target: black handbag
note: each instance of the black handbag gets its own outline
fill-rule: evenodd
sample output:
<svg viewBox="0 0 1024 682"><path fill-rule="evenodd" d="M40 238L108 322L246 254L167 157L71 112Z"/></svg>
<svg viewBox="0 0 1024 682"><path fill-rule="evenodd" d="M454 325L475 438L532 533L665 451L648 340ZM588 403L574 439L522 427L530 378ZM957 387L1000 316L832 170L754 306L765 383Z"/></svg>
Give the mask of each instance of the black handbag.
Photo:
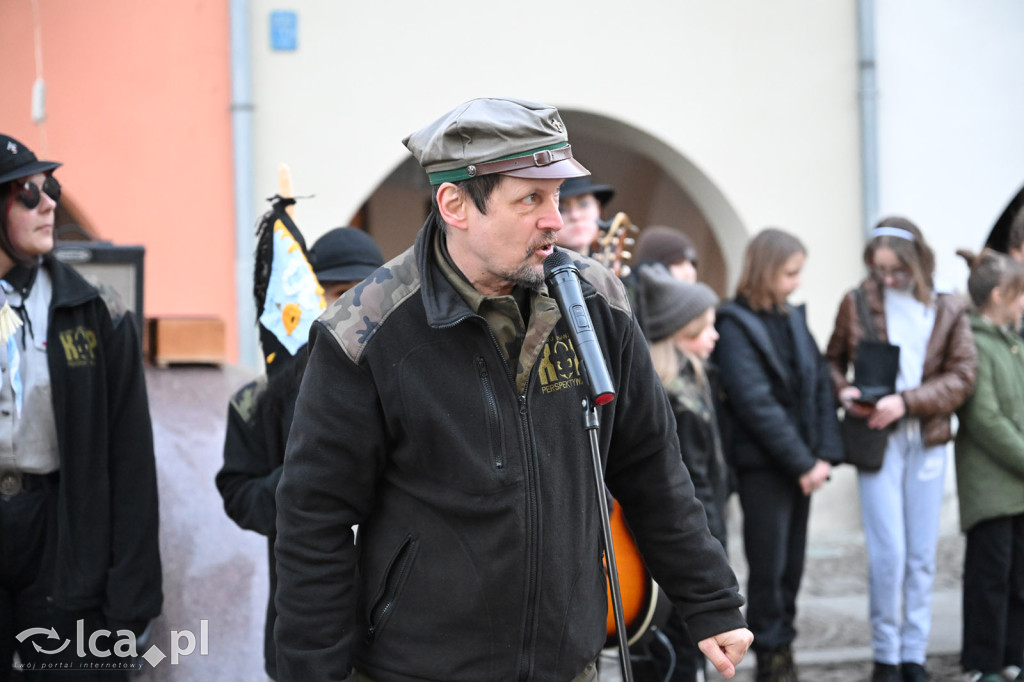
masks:
<svg viewBox="0 0 1024 682"><path fill-rule="evenodd" d="M854 385L861 390L860 402L873 403L882 397L895 393L895 385L899 367L899 347L879 340L863 289L859 287L854 293L858 313L865 336L859 341L854 366ZM892 425L883 429L873 429L868 426L867 419L845 413L841 423L841 435L845 452L845 461L866 472L876 472L881 468L889 434L894 430Z"/></svg>

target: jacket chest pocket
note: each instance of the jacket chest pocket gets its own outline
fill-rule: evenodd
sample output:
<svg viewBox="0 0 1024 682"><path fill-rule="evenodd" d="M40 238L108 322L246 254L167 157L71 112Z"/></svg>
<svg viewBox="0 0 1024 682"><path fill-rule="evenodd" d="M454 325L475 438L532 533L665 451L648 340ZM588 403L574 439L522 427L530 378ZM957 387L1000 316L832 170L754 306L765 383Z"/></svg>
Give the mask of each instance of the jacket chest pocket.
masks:
<svg viewBox="0 0 1024 682"><path fill-rule="evenodd" d="M426 346L419 348L402 362L400 379L403 407L401 417L405 434L400 465L410 473L471 494L493 493L515 483L518 459L509 456L517 447L515 424L508 423L519 411L511 390L510 380L497 360L489 360L481 353L460 355L459 348Z"/></svg>

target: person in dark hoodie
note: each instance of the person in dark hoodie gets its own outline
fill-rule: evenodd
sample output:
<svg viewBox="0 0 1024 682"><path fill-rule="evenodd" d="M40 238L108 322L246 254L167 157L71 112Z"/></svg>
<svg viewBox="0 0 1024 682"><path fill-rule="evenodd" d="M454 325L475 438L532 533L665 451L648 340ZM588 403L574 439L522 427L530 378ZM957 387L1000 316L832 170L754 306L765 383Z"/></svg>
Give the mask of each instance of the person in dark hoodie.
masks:
<svg viewBox="0 0 1024 682"><path fill-rule="evenodd" d="M771 227L758 233L748 245L735 299L719 308L717 325L720 336L714 355L724 395L721 411L726 456L734 470L743 518L744 545L749 566L747 618L755 637L753 645L757 658L757 681L790 682L798 679L791 648L795 638L796 599L803 572L811 494L827 482L832 464L843 458L831 378L826 364L808 328L803 307L790 305L787 300L799 285L807 250L795 236Z"/></svg>
<svg viewBox="0 0 1024 682"><path fill-rule="evenodd" d="M159 548L156 466L137 322L109 288L92 286L67 265L53 257L55 213L62 189L53 172L61 163L40 160L19 140L0 134L0 286L6 301L0 308L0 539L0 681L9 680L15 650L24 666L24 679L128 680L128 669L101 670L94 664L129 663L128 655L162 606L162 580ZM64 642L83 637L96 645L64 646L43 633L52 630ZM40 671L39 667L53 663L58 670Z"/></svg>
<svg viewBox="0 0 1024 682"><path fill-rule="evenodd" d="M264 664L267 675L274 680L277 676L273 631L276 617L274 601L277 579L273 551L276 511L274 496L281 474L286 444L294 413L295 402L308 357L304 343L281 371L262 375L239 389L229 401L226 433L223 451L224 463L215 480L227 514L239 527L259 533L268 538L269 576L270 587L265 625ZM309 253L310 264L328 305L383 264L383 256L371 236L356 227L339 227L327 232L316 241Z"/></svg>

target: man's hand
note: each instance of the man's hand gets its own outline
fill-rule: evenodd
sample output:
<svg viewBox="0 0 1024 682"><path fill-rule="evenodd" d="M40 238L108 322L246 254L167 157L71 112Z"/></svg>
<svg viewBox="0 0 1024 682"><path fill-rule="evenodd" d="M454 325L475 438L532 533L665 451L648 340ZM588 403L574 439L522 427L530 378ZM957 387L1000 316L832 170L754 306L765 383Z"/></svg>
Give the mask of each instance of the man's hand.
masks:
<svg viewBox="0 0 1024 682"><path fill-rule="evenodd" d="M753 633L745 627L723 633L704 639L698 643L698 647L724 678L732 678L735 674L735 667L742 659L753 641Z"/></svg>

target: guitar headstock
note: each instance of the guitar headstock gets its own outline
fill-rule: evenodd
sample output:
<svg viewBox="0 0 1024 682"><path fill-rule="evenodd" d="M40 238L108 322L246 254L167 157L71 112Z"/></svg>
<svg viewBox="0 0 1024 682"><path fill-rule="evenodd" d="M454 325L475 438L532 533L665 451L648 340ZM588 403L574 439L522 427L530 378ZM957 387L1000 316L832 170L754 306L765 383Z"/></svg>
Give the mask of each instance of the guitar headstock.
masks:
<svg viewBox="0 0 1024 682"><path fill-rule="evenodd" d="M600 232L591 249L591 256L613 271L616 276L625 277L630 273L632 256L632 249L636 242L636 238L639 233L639 228L632 223L626 213L618 212L607 226L599 223Z"/></svg>

